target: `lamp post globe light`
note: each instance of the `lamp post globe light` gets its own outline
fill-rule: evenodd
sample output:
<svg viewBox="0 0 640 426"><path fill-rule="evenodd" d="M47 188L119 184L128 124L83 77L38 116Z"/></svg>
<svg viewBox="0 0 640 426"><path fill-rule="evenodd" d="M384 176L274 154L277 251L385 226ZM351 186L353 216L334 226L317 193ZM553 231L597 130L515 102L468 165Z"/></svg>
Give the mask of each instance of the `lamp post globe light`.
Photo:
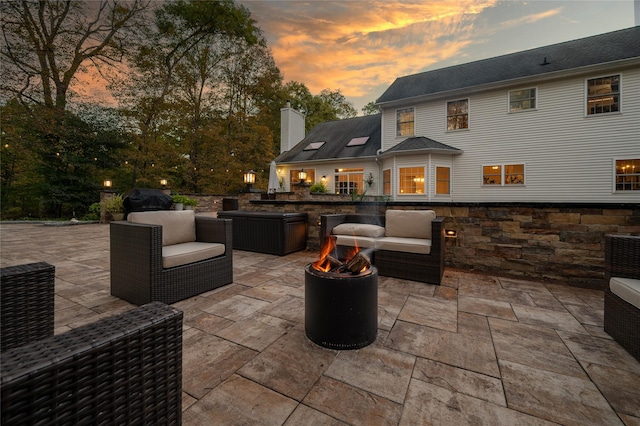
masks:
<svg viewBox="0 0 640 426"><path fill-rule="evenodd" d="M247 192L251 192L253 191L252 186L255 182L256 173L252 170L247 170L243 175L243 180L246 185L246 187L245 191Z"/></svg>
<svg viewBox="0 0 640 426"><path fill-rule="evenodd" d="M307 173L303 170L305 169L301 169L298 173L298 177L300 180L300 185L305 185L307 176Z"/></svg>

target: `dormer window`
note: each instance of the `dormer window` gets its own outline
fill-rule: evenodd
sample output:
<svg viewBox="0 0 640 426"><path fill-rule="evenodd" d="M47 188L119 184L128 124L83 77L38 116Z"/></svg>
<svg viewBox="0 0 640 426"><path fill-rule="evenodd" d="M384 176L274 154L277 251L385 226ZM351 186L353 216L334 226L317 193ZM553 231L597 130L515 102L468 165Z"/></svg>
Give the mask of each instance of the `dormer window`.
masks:
<svg viewBox="0 0 640 426"><path fill-rule="evenodd" d="M312 150L316 150L318 149L326 143L323 141L319 141L321 142L310 142L308 146L304 148L305 151Z"/></svg>

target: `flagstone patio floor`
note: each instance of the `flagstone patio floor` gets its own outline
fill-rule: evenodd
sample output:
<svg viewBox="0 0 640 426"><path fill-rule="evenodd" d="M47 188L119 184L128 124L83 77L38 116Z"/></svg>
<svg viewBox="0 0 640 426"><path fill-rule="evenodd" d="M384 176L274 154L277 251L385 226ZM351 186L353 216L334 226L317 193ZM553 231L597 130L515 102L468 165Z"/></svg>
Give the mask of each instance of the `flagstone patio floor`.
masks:
<svg viewBox="0 0 640 426"><path fill-rule="evenodd" d="M379 276L379 330L375 343L357 351L337 351L320 347L307 340L304 331L304 266L318 257L316 252L300 252L282 257L234 250L234 283L173 305L184 311L183 368L183 425L516 425L558 424L569 425L640 425L640 364L603 331L603 292L447 269L441 287ZM100 224L65 226L3 223L0 227L0 267L45 260L56 267L55 332L60 333L106 316L129 310L134 306L109 294L109 225Z"/></svg>

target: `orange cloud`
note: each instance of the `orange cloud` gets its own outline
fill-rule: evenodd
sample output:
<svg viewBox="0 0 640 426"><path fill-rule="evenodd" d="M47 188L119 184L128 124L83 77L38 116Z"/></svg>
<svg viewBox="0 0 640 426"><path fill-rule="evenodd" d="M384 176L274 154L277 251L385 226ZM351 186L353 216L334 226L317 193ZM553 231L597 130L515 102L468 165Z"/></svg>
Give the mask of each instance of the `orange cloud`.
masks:
<svg viewBox="0 0 640 426"><path fill-rule="evenodd" d="M373 88L390 84L396 77L417 72L431 64L456 55L473 41L473 16L496 4L496 0L459 1L374 2L368 1L326 2L246 2L258 24L265 31L276 62L286 80L302 81L314 94L325 88L338 89L347 97L361 97L371 93ZM455 39L442 36L455 34Z"/></svg>

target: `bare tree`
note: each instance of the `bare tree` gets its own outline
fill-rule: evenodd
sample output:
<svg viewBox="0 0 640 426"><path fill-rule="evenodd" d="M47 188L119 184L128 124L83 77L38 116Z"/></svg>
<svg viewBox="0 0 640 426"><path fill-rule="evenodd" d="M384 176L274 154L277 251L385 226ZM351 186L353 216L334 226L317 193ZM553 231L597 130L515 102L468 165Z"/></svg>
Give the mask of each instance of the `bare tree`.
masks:
<svg viewBox="0 0 640 426"><path fill-rule="evenodd" d="M69 90L79 72L85 72L92 64L99 73L105 67L121 62L125 48L129 29L135 28L136 21L148 7L149 0L120 1L116 0L89 1L67 0L16 0L0 2L3 41L1 53L4 77L0 89L4 98L16 98L26 107L38 104L61 112L66 109Z"/></svg>

